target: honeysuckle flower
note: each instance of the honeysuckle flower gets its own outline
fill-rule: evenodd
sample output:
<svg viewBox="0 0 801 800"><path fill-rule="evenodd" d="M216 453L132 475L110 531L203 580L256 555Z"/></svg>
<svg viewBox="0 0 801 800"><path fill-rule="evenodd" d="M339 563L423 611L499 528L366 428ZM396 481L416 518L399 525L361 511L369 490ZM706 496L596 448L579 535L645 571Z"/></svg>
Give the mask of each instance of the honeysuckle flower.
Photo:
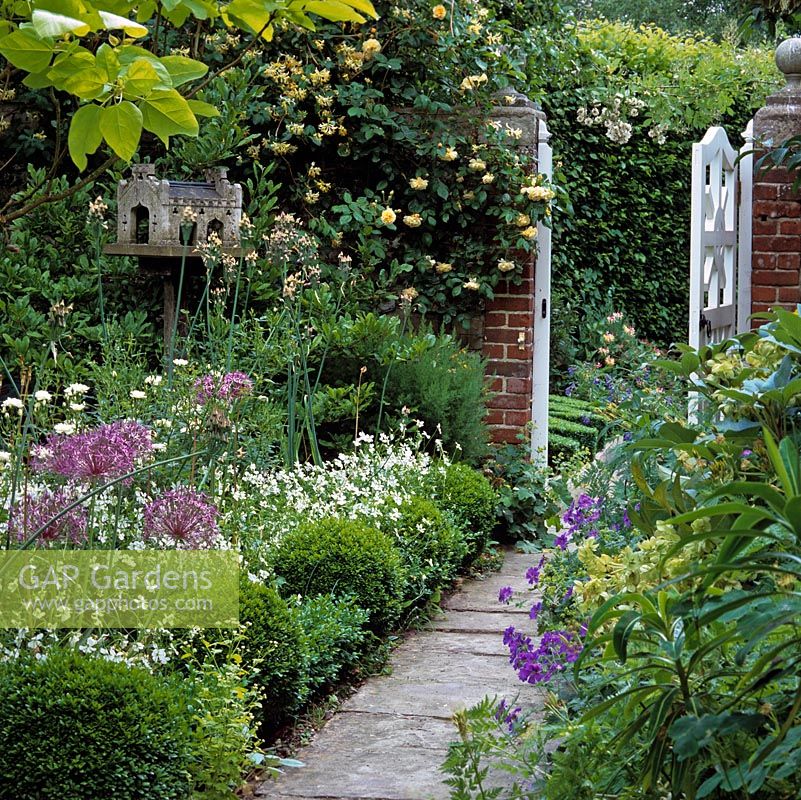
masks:
<svg viewBox="0 0 801 800"><path fill-rule="evenodd" d="M482 74L480 75L474 75L464 78L460 85L460 88L462 92L472 91L483 83L487 82L488 79L486 74Z"/></svg>
<svg viewBox="0 0 801 800"><path fill-rule="evenodd" d="M502 272L506 272L511 271L515 269L515 263L509 260L503 259L497 263L498 269Z"/></svg>
<svg viewBox="0 0 801 800"><path fill-rule="evenodd" d="M603 341L609 343L614 342L615 338L614 334L610 332L605 332L602 337Z"/></svg>
<svg viewBox="0 0 801 800"><path fill-rule="evenodd" d="M414 287L407 287L400 292L400 300L405 303L411 303L418 297L419 293Z"/></svg>
<svg viewBox="0 0 801 800"><path fill-rule="evenodd" d="M102 197L98 196L94 201L90 201L88 213L89 217L99 220L103 220L108 209L108 205L104 202Z"/></svg>
<svg viewBox="0 0 801 800"><path fill-rule="evenodd" d="M429 182L427 179L420 177L413 177L409 182L410 187L414 190L423 190L427 189Z"/></svg>
<svg viewBox="0 0 801 800"><path fill-rule="evenodd" d="M380 219L382 223L386 225L392 225L396 220L397 216L394 210L390 208L386 208L382 211Z"/></svg>
<svg viewBox="0 0 801 800"><path fill-rule="evenodd" d="M445 6L440 4L436 4L432 9L432 17L437 20L444 20L447 16L447 10Z"/></svg>
<svg viewBox="0 0 801 800"><path fill-rule="evenodd" d="M403 220L404 224L410 227L415 228L419 227L422 223L422 216L418 213L414 213L409 215L404 216Z"/></svg>

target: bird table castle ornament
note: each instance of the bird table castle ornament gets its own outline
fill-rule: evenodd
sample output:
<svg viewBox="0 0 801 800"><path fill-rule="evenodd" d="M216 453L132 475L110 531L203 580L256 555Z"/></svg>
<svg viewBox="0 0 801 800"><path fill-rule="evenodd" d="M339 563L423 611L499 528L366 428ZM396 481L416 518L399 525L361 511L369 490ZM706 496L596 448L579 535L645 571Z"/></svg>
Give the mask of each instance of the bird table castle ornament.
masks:
<svg viewBox="0 0 801 800"><path fill-rule="evenodd" d="M160 275L164 280L164 336L166 342L171 334L176 312L176 289L182 268L189 275L206 275L197 247L206 245L212 233L220 240L214 243L222 253L232 256L242 256L239 235L242 212L242 187L228 181L226 168L207 168L205 182L170 181L156 177L154 164L133 165L131 178L119 181L117 193L117 242L104 247L105 254L134 256L138 258L140 268L152 275Z"/></svg>
<svg viewBox="0 0 801 800"><path fill-rule="evenodd" d="M171 181L157 178L153 164L133 165L131 179L119 181L117 196L118 213L117 232L117 243L108 247L107 252L111 254L165 257L182 257L186 246L205 244L212 231L222 240L223 249L238 247L242 207L242 190L240 185L228 182L226 168L206 169L206 182ZM193 219L191 231L187 231L187 218Z"/></svg>

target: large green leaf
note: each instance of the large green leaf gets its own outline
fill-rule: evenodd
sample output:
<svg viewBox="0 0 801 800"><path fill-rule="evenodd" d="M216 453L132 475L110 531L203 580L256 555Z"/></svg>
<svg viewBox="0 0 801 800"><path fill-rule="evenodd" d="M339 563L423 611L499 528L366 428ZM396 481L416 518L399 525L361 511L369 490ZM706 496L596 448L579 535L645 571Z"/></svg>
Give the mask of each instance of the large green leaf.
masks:
<svg viewBox="0 0 801 800"><path fill-rule="evenodd" d="M129 161L137 149L141 135L143 124L143 113L132 103L128 101L123 101L117 104L102 109L100 119L100 131L111 149L122 159Z"/></svg>
<svg viewBox="0 0 801 800"><path fill-rule="evenodd" d="M106 73L95 66L81 70L68 77L63 83L64 89L82 99L87 100L98 99L108 88Z"/></svg>
<svg viewBox="0 0 801 800"><path fill-rule="evenodd" d="M31 21L34 29L41 38L59 37L69 33L84 37L91 30L90 25L83 20L37 8L32 13Z"/></svg>
<svg viewBox="0 0 801 800"><path fill-rule="evenodd" d="M80 107L72 117L68 137L68 146L71 158L78 168L82 171L87 167L87 155L95 152L102 141L102 136L100 128L101 107L93 104Z"/></svg>
<svg viewBox="0 0 801 800"><path fill-rule="evenodd" d="M126 99L142 98L150 94L155 87L163 85L161 79L152 63L144 59L138 59L128 66L124 73L125 82L123 91Z"/></svg>
<svg viewBox="0 0 801 800"><path fill-rule="evenodd" d="M206 117L216 117L220 115L219 110L214 106L205 102L191 99L187 101L191 110L195 116Z"/></svg>
<svg viewBox="0 0 801 800"><path fill-rule="evenodd" d="M233 0L224 9L224 14L230 21L243 27L255 34L262 31L262 37L269 41L272 37L272 27L270 23L274 9L273 4L268 5L259 0Z"/></svg>
<svg viewBox="0 0 801 800"><path fill-rule="evenodd" d="M161 64L165 67L171 76L173 89L174 88L203 76L208 72L208 67L197 60L182 56L165 56L160 59Z"/></svg>
<svg viewBox="0 0 801 800"><path fill-rule="evenodd" d="M365 17L358 13L349 2L341 2L338 0L310 0L304 4L306 12L315 14L331 21L338 22L342 22L347 21L360 23L365 21Z"/></svg>
<svg viewBox="0 0 801 800"><path fill-rule="evenodd" d="M140 38L147 35L148 30L145 26L121 16L105 11L98 12L103 23L104 28L108 30L121 30L127 35L133 38Z"/></svg>
<svg viewBox="0 0 801 800"><path fill-rule="evenodd" d="M43 72L49 66L53 51L53 45L49 42L41 40L32 32L28 30L18 30L0 39L0 52L13 66L28 72L37 73Z"/></svg>
<svg viewBox="0 0 801 800"><path fill-rule="evenodd" d="M144 127L155 134L168 146L171 135L182 135L197 136L199 127L197 120L187 102L175 89L168 90L155 90L140 105Z"/></svg>

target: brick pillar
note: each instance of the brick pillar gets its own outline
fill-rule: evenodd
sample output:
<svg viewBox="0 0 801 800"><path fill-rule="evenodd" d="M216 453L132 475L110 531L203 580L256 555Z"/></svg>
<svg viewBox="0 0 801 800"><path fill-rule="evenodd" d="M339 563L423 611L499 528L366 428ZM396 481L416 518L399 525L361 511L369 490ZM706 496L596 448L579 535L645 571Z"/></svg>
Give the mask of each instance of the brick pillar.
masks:
<svg viewBox="0 0 801 800"><path fill-rule="evenodd" d="M782 169L774 169L766 173L755 169L753 192L752 248L752 314L778 307L794 309L796 304L801 302L801 193L793 191L792 186L795 176ZM771 146L777 146L790 137L801 134L801 38L792 38L781 43L776 52L776 64L788 79L785 88L767 98L765 106L755 114L753 130L757 157Z"/></svg>
<svg viewBox="0 0 801 800"><path fill-rule="evenodd" d="M494 299L486 303L483 324L483 341L482 354L488 360L487 374L491 379L491 389L494 395L489 402L488 422L493 442L514 444L531 418L533 363L534 287L536 253L517 253L517 260L523 262L522 282L517 285L503 279L496 287ZM492 118L499 123L523 130L523 134L516 144L532 158L536 172L539 120L545 116L529 99L512 90L502 90L499 95L515 97L515 102L494 108Z"/></svg>

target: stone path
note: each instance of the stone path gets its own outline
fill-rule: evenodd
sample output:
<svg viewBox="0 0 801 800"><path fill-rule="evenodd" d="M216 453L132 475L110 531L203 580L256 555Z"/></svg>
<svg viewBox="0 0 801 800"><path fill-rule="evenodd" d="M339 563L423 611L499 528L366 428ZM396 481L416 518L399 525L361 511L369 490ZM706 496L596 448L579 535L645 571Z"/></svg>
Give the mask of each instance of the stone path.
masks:
<svg viewBox="0 0 801 800"><path fill-rule="evenodd" d="M481 580L470 580L444 604L446 611L422 630L409 633L391 657L392 674L370 678L296 757L307 765L261 785L256 796L276 800L447 800L449 793L439 769L457 732L450 719L453 711L473 705L487 695L518 697L519 705L541 706L542 690L520 683L508 663L508 654L502 642L502 631L511 624L531 631L527 610L498 604L498 591L505 584L522 591L525 587L525 570L535 562L534 556L507 551L502 569Z"/></svg>

